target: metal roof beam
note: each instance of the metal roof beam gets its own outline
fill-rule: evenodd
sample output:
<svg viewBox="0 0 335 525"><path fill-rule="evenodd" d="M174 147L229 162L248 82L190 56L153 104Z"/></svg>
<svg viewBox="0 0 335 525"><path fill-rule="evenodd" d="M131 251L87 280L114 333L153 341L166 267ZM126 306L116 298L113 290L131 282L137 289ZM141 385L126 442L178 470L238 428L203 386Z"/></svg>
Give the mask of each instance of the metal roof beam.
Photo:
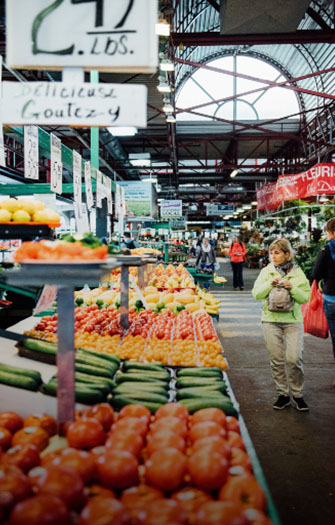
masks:
<svg viewBox="0 0 335 525"><path fill-rule="evenodd" d="M214 0L207 0L207 1L216 11L220 12L220 5Z"/></svg>
<svg viewBox="0 0 335 525"><path fill-rule="evenodd" d="M299 30L294 32L284 33L247 34L221 35L217 32L200 32L186 33L172 32L170 36L172 45L178 47L179 45L196 47L203 46L247 45L268 45L316 43L335 43L335 30Z"/></svg>
<svg viewBox="0 0 335 525"><path fill-rule="evenodd" d="M323 30L327 31L331 31L331 27L329 26L328 25L320 15L320 14L315 11L312 7L308 7L307 11L306 12Z"/></svg>

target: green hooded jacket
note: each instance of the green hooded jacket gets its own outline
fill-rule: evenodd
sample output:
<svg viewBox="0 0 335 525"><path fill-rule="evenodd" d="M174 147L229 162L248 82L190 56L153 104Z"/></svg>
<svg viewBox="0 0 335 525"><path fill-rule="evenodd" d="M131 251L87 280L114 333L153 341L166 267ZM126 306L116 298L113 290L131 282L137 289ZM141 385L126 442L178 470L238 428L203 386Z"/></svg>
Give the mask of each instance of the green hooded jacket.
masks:
<svg viewBox="0 0 335 525"><path fill-rule="evenodd" d="M283 278L276 270L272 262L261 271L255 282L252 290L252 294L255 299L264 301L261 322L268 322L293 323L303 321L300 305L308 302L311 294L310 284L302 270L297 266L295 264L288 274ZM268 310L267 304L266 300L272 288L271 281L279 276L283 279L288 280L292 283L292 287L290 293L294 301L294 308L292 312L272 312Z"/></svg>

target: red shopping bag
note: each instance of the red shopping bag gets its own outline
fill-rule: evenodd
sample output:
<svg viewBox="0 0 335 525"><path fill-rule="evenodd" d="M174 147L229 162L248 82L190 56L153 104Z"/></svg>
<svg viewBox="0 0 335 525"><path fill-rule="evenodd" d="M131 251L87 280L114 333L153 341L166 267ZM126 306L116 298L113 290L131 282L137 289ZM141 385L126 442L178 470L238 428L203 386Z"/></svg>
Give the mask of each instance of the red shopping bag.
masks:
<svg viewBox="0 0 335 525"><path fill-rule="evenodd" d="M314 336L321 338L327 338L329 334L328 331L328 325L326 317L323 308L323 301L322 294L317 285L316 279L312 282L311 292L311 296L309 302L301 306L304 323L304 332L308 333Z"/></svg>

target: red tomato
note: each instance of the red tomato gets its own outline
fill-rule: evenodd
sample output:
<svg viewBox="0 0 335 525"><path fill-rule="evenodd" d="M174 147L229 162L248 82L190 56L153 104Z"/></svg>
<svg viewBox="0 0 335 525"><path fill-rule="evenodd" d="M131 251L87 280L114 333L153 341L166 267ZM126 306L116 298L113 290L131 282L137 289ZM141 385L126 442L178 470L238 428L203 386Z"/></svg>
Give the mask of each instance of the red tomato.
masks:
<svg viewBox="0 0 335 525"><path fill-rule="evenodd" d="M91 485L85 489L87 492L88 501L96 497L101 496L116 498L116 496L114 492L113 491L102 486L97 484L93 484Z"/></svg>
<svg viewBox="0 0 335 525"><path fill-rule="evenodd" d="M46 468L50 466L61 466L70 468L77 472L82 479L84 483L88 483L92 481L96 473L95 460L93 455L88 451L71 448L65 448L45 455L42 459L42 466Z"/></svg>
<svg viewBox="0 0 335 525"><path fill-rule="evenodd" d="M77 472L70 468L61 466L48 466L47 468L37 467L29 472L29 477L36 491L40 494L50 494L58 497L66 503L69 508L78 510L85 504L84 485L82 480Z"/></svg>
<svg viewBox="0 0 335 525"><path fill-rule="evenodd" d="M82 510L79 520L78 525L128 525L130 521L130 517L128 512L124 505L114 498L105 496L99 496L89 501L86 506Z"/></svg>
<svg viewBox="0 0 335 525"><path fill-rule="evenodd" d="M47 432L40 427L25 427L15 433L12 438L12 447L21 444L25 444L29 443L34 445L41 451L46 448L49 442L49 436Z"/></svg>
<svg viewBox="0 0 335 525"><path fill-rule="evenodd" d="M67 431L66 435L69 445L74 448L92 448L103 444L106 438L105 432L103 427L101 423L96 419L92 418L87 418L85 419L80 419L70 424Z"/></svg>
<svg viewBox="0 0 335 525"><path fill-rule="evenodd" d="M136 511L141 508L148 503L158 499L164 498L164 494L160 490L143 484L124 490L121 497L121 501L129 511L132 516L135 522L137 515Z"/></svg>
<svg viewBox="0 0 335 525"><path fill-rule="evenodd" d="M119 418L127 417L144 418L145 418L147 422L149 422L151 418L151 414L149 410L147 408L140 404L132 404L126 406L122 408L119 414Z"/></svg>
<svg viewBox="0 0 335 525"><path fill-rule="evenodd" d="M243 450L239 448L234 447L231 449L231 453L230 466L233 467L240 466L251 471L252 471L252 464L249 455Z"/></svg>
<svg viewBox="0 0 335 525"><path fill-rule="evenodd" d="M189 487L185 487L171 496L171 498L179 503L180 507L184 510L188 517L188 521L192 524L195 518L195 513L199 507L204 503L210 501L213 499L210 494L196 488Z"/></svg>
<svg viewBox="0 0 335 525"><path fill-rule="evenodd" d="M187 517L180 506L175 500L169 499L159 499L150 502L141 509L142 512L138 515L138 520L139 524L148 525L165 525L182 524L187 523Z"/></svg>
<svg viewBox="0 0 335 525"><path fill-rule="evenodd" d="M217 408L206 408L197 411L193 415L191 419L191 424L192 426L198 423L206 421L213 421L219 424L225 428L226 422L226 417L225 413L221 410Z"/></svg>
<svg viewBox="0 0 335 525"><path fill-rule="evenodd" d="M193 484L200 489L211 491L219 488L226 482L228 473L228 461L220 453L213 451L209 451L205 449L200 449L191 456L188 461L188 470Z"/></svg>
<svg viewBox="0 0 335 525"><path fill-rule="evenodd" d="M12 435L10 431L5 427L0 426L0 446L2 449L6 449L10 447L11 443Z"/></svg>
<svg viewBox="0 0 335 525"><path fill-rule="evenodd" d="M236 504L228 502L212 501L214 502L208 502L202 505L198 510L196 514L195 525L202 525L206 522L206 525L248 525L248 521L243 511L242 507Z"/></svg>
<svg viewBox="0 0 335 525"><path fill-rule="evenodd" d="M144 438L147 432L148 428L147 422L145 419L132 417L123 417L117 420L112 427L111 431L114 432L117 430L126 430L134 434L139 433Z"/></svg>
<svg viewBox="0 0 335 525"><path fill-rule="evenodd" d="M131 431L116 430L112 434L107 440L104 447L114 449L125 450L131 453L136 457L140 456L143 446L143 439L140 434L135 434Z"/></svg>
<svg viewBox="0 0 335 525"><path fill-rule="evenodd" d="M17 413L9 411L5 411L7 412L0 412L0 426L7 428L11 433L14 433L21 428L22 428L23 424L23 420L22 419Z"/></svg>
<svg viewBox="0 0 335 525"><path fill-rule="evenodd" d="M219 436L214 435L199 439L194 442L191 450L191 454L193 454L199 450L205 449L210 451L214 451L218 452L224 456L225 458L230 459L231 455L231 448L227 441Z"/></svg>
<svg viewBox="0 0 335 525"><path fill-rule="evenodd" d="M19 501L31 495L31 485L27 476L17 467L13 465L0 465L0 507L10 507Z"/></svg>
<svg viewBox="0 0 335 525"><path fill-rule="evenodd" d="M151 433L153 434L157 432L165 432L169 431L177 434L184 438L186 437L187 433L187 425L185 421L183 421L176 417L163 417L156 420L151 426Z"/></svg>
<svg viewBox="0 0 335 525"><path fill-rule="evenodd" d="M1 458L1 463L14 465L21 469L22 471L27 472L32 468L38 466L40 463L40 457L38 448L34 445L27 443L26 444L18 445L9 449Z"/></svg>
<svg viewBox="0 0 335 525"><path fill-rule="evenodd" d="M245 446L243 440L241 436L238 432L232 431L228 431L227 438L227 440L229 444L231 447L240 448L244 450L245 450Z"/></svg>
<svg viewBox="0 0 335 525"><path fill-rule="evenodd" d="M179 435L169 431L158 431L153 434L148 436L148 440L147 449L149 455L150 455L157 450L162 449L169 448L173 448L178 450L184 452L186 447L185 440Z"/></svg>
<svg viewBox="0 0 335 525"><path fill-rule="evenodd" d="M55 419L47 414L42 414L44 415L38 416L32 415L25 418L23 422L24 427L36 427L36 426L40 427L47 432L49 436L54 436L57 432L57 423Z"/></svg>
<svg viewBox="0 0 335 525"><path fill-rule="evenodd" d="M94 418L98 420L102 425L105 431L109 431L110 428L113 423L114 419L114 411L112 407L107 403L100 403L89 408L86 412L85 417Z"/></svg>
<svg viewBox="0 0 335 525"><path fill-rule="evenodd" d="M237 418L236 418L232 416L227 416L226 419L226 429L229 430L236 432L240 432L240 429L239 424Z"/></svg>
<svg viewBox="0 0 335 525"><path fill-rule="evenodd" d="M70 525L71 521L69 512L64 502L59 498L52 495L40 494L20 502L16 504L10 516L9 525Z"/></svg>
<svg viewBox="0 0 335 525"><path fill-rule="evenodd" d="M156 420L163 417L176 417L186 421L187 422L189 417L189 413L186 407L180 403L167 403L159 408L155 414L155 420Z"/></svg>
<svg viewBox="0 0 335 525"><path fill-rule="evenodd" d="M271 525L271 522L269 518L261 511L257 509L251 508L247 508L249 509L245 509L244 513L247 518L249 523L253 525Z"/></svg>
<svg viewBox="0 0 335 525"><path fill-rule="evenodd" d="M145 467L145 474L147 483L161 490L168 491L173 491L178 489L182 483L186 473L187 461L186 457L179 450L172 448L165 448L154 452L146 462Z"/></svg>
<svg viewBox="0 0 335 525"><path fill-rule="evenodd" d="M250 474L244 474L242 475L229 477L226 483L219 492L219 500L235 502L246 508L255 508L261 510L266 510L266 500L264 492L254 476Z"/></svg>
<svg viewBox="0 0 335 525"><path fill-rule="evenodd" d="M189 437L193 443L199 439L206 438L210 436L216 435L222 438L226 437L226 432L221 425L213 421L205 421L194 424L191 428L189 432Z"/></svg>
<svg viewBox="0 0 335 525"><path fill-rule="evenodd" d="M127 451L106 449L105 454L98 457L96 464L97 464L98 474L100 481L106 487L114 489L124 489L134 485L137 485L139 480L138 461L134 455Z"/></svg>

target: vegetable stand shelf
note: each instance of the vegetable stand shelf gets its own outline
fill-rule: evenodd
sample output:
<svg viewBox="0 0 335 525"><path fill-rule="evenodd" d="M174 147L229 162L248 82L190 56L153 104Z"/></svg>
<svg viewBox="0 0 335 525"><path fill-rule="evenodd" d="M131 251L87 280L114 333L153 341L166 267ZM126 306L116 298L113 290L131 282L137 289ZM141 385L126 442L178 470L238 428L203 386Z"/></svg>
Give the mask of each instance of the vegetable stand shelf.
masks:
<svg viewBox="0 0 335 525"><path fill-rule="evenodd" d="M31 240L37 237L51 237L51 232L52 226L45 224L37 224L15 223L10 223L6 224L0 223L0 239L14 239Z"/></svg>

